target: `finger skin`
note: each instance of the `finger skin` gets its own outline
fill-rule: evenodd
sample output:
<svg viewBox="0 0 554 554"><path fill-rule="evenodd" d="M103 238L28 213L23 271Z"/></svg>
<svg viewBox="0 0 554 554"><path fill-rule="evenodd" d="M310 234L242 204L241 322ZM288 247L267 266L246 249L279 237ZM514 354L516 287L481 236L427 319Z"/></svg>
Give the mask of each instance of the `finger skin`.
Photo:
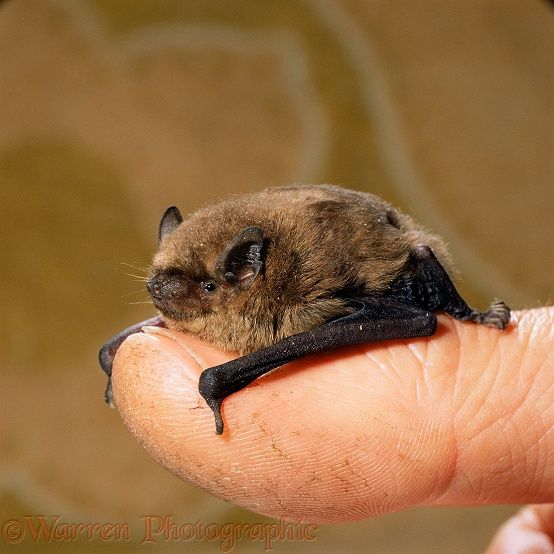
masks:
<svg viewBox="0 0 554 554"><path fill-rule="evenodd" d="M554 550L554 504L527 506L519 511L516 515L509 519L498 531L485 554L552 554Z"/></svg>
<svg viewBox="0 0 554 554"><path fill-rule="evenodd" d="M291 363L224 400L225 434L216 437L212 413L196 391L200 370L226 361L230 357L189 336L165 330L134 335L123 343L113 365L114 400L125 422L144 447L158 462L177 475L226 500L263 514L320 523L359 519L416 505L540 502L554 498L554 472L546 461L554 455L552 388L554 383L553 336L553 310L543 309L516 314L512 325L504 332L470 323L462 323L440 316L437 334L430 338L353 347Z"/></svg>

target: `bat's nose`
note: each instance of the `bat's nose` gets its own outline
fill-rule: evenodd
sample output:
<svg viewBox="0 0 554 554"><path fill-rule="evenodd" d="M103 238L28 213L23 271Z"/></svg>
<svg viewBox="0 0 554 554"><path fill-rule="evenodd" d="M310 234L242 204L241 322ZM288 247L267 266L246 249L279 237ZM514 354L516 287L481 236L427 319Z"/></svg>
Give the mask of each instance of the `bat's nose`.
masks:
<svg viewBox="0 0 554 554"><path fill-rule="evenodd" d="M186 286L182 276L173 272L159 272L151 277L146 284L147 289L155 303L160 303L177 300L185 294L186 290Z"/></svg>
<svg viewBox="0 0 554 554"><path fill-rule="evenodd" d="M164 280L159 277L160 276L155 276L147 281L146 287L151 296L155 299L160 300L162 299L163 292L163 288Z"/></svg>

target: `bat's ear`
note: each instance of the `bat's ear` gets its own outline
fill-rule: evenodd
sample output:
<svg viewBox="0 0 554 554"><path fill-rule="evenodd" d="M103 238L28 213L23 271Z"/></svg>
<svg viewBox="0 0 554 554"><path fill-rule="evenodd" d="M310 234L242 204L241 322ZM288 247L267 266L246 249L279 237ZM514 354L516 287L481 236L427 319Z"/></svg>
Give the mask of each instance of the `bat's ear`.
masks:
<svg viewBox="0 0 554 554"><path fill-rule="evenodd" d="M179 210L176 206L170 206L164 213L162 217L159 225L158 234L158 244L160 244L163 238L168 234L174 231L183 220Z"/></svg>
<svg viewBox="0 0 554 554"><path fill-rule="evenodd" d="M230 283L240 287L242 289L248 288L263 268L264 264L263 257L263 232L261 228L253 226L244 229L233 239L222 253L216 265L217 271Z"/></svg>

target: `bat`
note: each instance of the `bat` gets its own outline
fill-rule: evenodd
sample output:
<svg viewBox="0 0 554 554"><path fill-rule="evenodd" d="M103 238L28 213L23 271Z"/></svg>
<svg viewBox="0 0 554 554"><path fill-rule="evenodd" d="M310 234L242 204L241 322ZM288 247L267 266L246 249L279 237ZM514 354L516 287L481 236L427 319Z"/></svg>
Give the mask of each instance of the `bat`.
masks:
<svg viewBox="0 0 554 554"><path fill-rule="evenodd" d="M155 325L193 334L224 350L238 353L242 357L202 371L198 390L214 414L217 434L222 434L224 426L220 410L223 400L274 368L303 356L353 344L433 335L437 324L435 312L441 311L455 318L504 329L510 320L510 309L503 301L494 301L486 312L480 312L469 307L457 291L449 275L453 273L452 262L444 242L378 196L329 185L292 185L234 197L201 209L184 219L176 206L168 208L161 219L158 232L158 248L148 272L147 288L159 315L125 329L107 342L99 352L100 365L109 377L105 397L108 404L112 402L111 375L113 358L125 337L140 331L143 325Z"/></svg>

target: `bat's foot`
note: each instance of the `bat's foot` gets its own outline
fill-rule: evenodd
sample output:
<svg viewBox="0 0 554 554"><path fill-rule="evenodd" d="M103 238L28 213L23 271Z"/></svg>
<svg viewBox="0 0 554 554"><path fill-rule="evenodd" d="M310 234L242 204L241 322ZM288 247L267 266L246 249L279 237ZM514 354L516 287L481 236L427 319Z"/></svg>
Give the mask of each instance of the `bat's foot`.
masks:
<svg viewBox="0 0 554 554"><path fill-rule="evenodd" d="M486 312L477 314L474 320L485 325L495 327L502 330L507 326L510 320L511 314L510 308L502 301L496 300L491 305L490 309Z"/></svg>

